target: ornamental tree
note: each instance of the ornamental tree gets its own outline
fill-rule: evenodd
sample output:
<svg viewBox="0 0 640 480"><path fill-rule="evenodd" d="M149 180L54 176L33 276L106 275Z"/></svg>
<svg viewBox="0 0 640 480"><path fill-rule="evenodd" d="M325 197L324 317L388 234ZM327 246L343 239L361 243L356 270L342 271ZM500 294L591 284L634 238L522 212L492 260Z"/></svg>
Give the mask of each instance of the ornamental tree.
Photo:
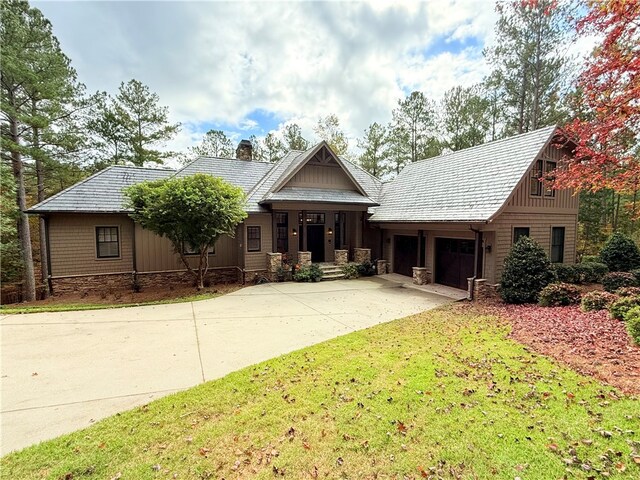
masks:
<svg viewBox="0 0 640 480"><path fill-rule="evenodd" d="M133 211L129 215L144 228L169 239L175 251L188 271L195 276L196 285L199 290L204 287L204 279L209 268L208 257L209 248L223 235L234 237L236 226L246 218L245 205L245 195L241 188L234 186L219 178L203 174L196 174L185 178L173 178L144 182L129 187L124 191L127 198L127 207ZM186 248L197 254L197 267L192 266L185 255Z"/></svg>
<svg viewBox="0 0 640 480"><path fill-rule="evenodd" d="M640 2L620 0L590 0L588 14L577 22L578 33L602 36L602 41L587 61L577 81L580 100L588 112L564 127L566 133L577 145L574 152L574 158L568 158L566 168L556 172L555 188L575 188L579 190L596 191L608 187L619 193L636 193L640 186L640 101Z"/></svg>

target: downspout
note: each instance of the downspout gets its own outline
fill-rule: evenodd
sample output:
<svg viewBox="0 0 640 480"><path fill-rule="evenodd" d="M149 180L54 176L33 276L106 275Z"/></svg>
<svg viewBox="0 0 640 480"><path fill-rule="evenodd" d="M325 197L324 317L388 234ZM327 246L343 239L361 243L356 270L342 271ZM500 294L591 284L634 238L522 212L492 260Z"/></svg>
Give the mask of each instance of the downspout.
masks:
<svg viewBox="0 0 640 480"><path fill-rule="evenodd" d="M52 272L51 260L51 256L49 228L49 217L46 215L43 216L43 221L45 233L45 239L46 253L47 263L46 268L45 277L47 281L47 287L50 295L53 295Z"/></svg>

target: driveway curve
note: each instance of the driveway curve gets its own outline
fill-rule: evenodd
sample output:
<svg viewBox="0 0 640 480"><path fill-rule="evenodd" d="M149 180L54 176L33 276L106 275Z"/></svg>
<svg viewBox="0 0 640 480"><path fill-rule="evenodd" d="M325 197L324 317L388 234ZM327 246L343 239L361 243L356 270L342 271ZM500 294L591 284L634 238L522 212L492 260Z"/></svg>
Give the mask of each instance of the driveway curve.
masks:
<svg viewBox="0 0 640 480"><path fill-rule="evenodd" d="M284 283L253 286L213 299L187 303L76 312L45 313L6 316L0 320L1 346L1 454L85 427L102 418L149 402L154 399L225 375L233 371L282 354L354 331L433 308L451 302L452 298L408 288L374 277L359 280L325 282L313 284Z"/></svg>

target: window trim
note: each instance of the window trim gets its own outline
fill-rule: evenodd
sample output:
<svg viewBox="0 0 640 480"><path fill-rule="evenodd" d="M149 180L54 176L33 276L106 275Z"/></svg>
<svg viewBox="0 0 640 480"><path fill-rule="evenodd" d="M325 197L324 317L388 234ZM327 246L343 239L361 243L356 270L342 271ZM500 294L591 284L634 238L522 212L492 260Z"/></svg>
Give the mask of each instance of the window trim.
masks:
<svg viewBox="0 0 640 480"><path fill-rule="evenodd" d="M99 260L114 260L121 259L121 248L120 241L121 237L120 232L120 225L96 225L94 228L95 239L96 259ZM117 237L117 248L118 252L117 255L113 255L103 256L100 255L100 243L115 243L113 242L99 242L99 236L98 229L106 229L115 228Z"/></svg>
<svg viewBox="0 0 640 480"><path fill-rule="evenodd" d="M566 226L552 226L550 232L550 249L549 254L551 262L554 263L560 264L564 263L564 258L566 243ZM563 233L562 238L562 245L554 245L554 229L562 229ZM561 247L561 255L559 260L554 260L553 255L554 247Z"/></svg>
<svg viewBox="0 0 640 480"><path fill-rule="evenodd" d="M525 235L531 238L531 227L527 226L513 226L512 228L511 243L512 245L516 243L515 234L516 229L527 229L528 233L529 234Z"/></svg>
<svg viewBox="0 0 640 480"><path fill-rule="evenodd" d="M262 239L261 230L261 225L246 225L246 252L251 253L262 252L262 246L261 237ZM256 228L258 232L258 249L251 249L249 244L250 240L257 240L255 239L249 239L249 229Z"/></svg>
<svg viewBox="0 0 640 480"><path fill-rule="evenodd" d="M188 256L196 256L200 254L197 252L188 252L186 249L186 245L183 241L182 247L182 251L183 255ZM214 244L209 246L208 251L208 256L215 256L216 254L216 245Z"/></svg>

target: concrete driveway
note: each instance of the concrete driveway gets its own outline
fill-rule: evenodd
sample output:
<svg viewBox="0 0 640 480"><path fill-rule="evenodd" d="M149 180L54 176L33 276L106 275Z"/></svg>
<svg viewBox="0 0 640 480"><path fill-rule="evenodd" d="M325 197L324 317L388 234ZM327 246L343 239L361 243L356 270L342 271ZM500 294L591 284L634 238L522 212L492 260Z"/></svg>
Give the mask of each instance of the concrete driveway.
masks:
<svg viewBox="0 0 640 480"><path fill-rule="evenodd" d="M148 402L159 397L220 377L246 366L310 345L357 330L429 309L453 301L448 297L406 288L379 278L326 282L313 284L285 283L254 286L214 299L188 303L79 312L47 313L6 316L0 320L1 342L1 454L88 426L97 420Z"/></svg>

